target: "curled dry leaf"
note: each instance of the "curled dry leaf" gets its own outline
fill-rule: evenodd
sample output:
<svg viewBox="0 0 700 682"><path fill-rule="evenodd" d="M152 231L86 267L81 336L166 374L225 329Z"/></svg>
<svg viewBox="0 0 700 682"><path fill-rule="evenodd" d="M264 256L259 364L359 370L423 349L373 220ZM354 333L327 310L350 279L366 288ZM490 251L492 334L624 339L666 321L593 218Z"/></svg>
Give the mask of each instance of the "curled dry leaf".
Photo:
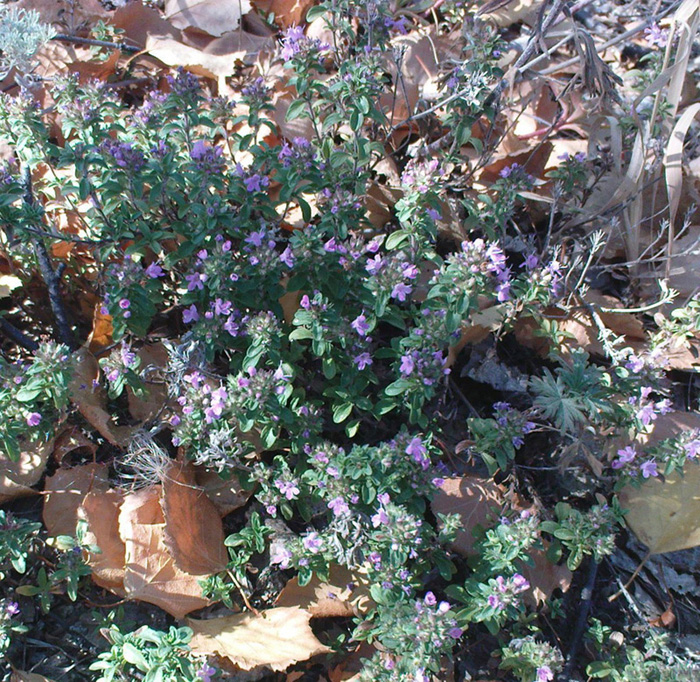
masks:
<svg viewBox="0 0 700 682"><path fill-rule="evenodd" d="M110 443L117 446L124 446L133 434L134 428L114 425L110 415L106 410L106 395L103 389L96 385L100 370L96 358L85 348L81 348L73 354L73 377L69 387L69 391L71 399L88 423Z"/></svg>
<svg viewBox="0 0 700 682"><path fill-rule="evenodd" d="M212 36L220 36L225 33L236 30L240 25L242 14L250 11L251 5L249 0L187 0L165 0L164 10L165 18L174 26L180 29L195 28L205 32Z"/></svg>
<svg viewBox="0 0 700 682"><path fill-rule="evenodd" d="M225 657L245 671L265 665L276 671L282 671L294 664L330 650L315 637L309 625L311 613L297 607L285 608L274 608L257 615L246 613L208 620L188 620L188 624L195 633L190 643L193 652L204 654L214 654Z"/></svg>
<svg viewBox="0 0 700 682"><path fill-rule="evenodd" d="M10 682L53 682L52 680L44 676L34 673L18 670L14 670L10 678Z"/></svg>
<svg viewBox="0 0 700 682"><path fill-rule="evenodd" d="M226 567L228 556L224 543L224 534L220 516L217 509L207 496L204 490L196 484L193 466L174 463L163 477L161 504L165 523L163 539L177 567L188 573L198 575L206 575L220 572Z"/></svg>
<svg viewBox="0 0 700 682"><path fill-rule="evenodd" d="M141 395L136 395L131 388L127 386L127 397L130 413L135 420L142 422L152 419L167 405L168 399L167 388L164 377L164 371L167 365L168 354L162 342L141 347L136 353L141 361L139 371L145 371L146 376L145 387L145 393Z"/></svg>
<svg viewBox="0 0 700 682"><path fill-rule="evenodd" d="M99 300L94 307L92 329L88 337L88 349L91 353L95 353L109 346L113 343L113 334L112 315L102 313L103 304Z"/></svg>
<svg viewBox="0 0 700 682"><path fill-rule="evenodd" d="M628 511L624 519L640 541L646 545L652 554L656 554L681 550L700 545L700 463L690 462L685 466L682 477L677 471L662 480L654 478L646 481L638 489L630 485L622 489L618 495L620 506Z"/></svg>
<svg viewBox="0 0 700 682"><path fill-rule="evenodd" d="M475 539L473 533L478 527L488 527L496 522L500 515L504 504L505 489L488 479L472 476L446 479L440 489L434 496L431 503L433 514L459 514L463 529L459 531L453 544L454 551L465 556L471 556L474 552Z"/></svg>
<svg viewBox="0 0 700 682"><path fill-rule="evenodd" d="M366 571L359 570L351 571L339 565L334 565L330 568L329 581L323 582L315 575L306 586L300 586L297 577L290 579L281 592L276 603L276 607L291 607L296 606L306 610L314 617L350 617L367 611L374 603L369 594L369 584Z"/></svg>
<svg viewBox="0 0 700 682"><path fill-rule="evenodd" d="M7 502L16 498L38 493L30 487L38 482L43 474L49 456L53 450L54 440L45 444L34 442L22 442L20 455L17 461L12 461L5 453L0 453L0 504Z"/></svg>
<svg viewBox="0 0 700 682"><path fill-rule="evenodd" d="M489 479L480 478L475 476L447 479L433 499L431 505L433 512L445 514L455 513L459 515L463 529L458 533L453 546L454 551L466 557L474 555L475 539L473 533L478 527L488 527L496 523L506 503L506 490ZM566 566L560 566L551 564L542 550L531 550L530 555L534 562L534 567L523 564L520 571L528 580L531 587L525 594L525 599L534 604L546 600L555 588L559 588L565 592L571 584L572 574ZM517 499L511 504L516 508L522 508Z"/></svg>
<svg viewBox="0 0 700 682"><path fill-rule="evenodd" d="M58 469L54 475L46 479L45 488L46 496L43 509L42 517L50 536L66 535L74 536L76 531L76 525L78 518L78 509L89 491L104 492L109 488L107 465L92 463L67 469Z"/></svg>
<svg viewBox="0 0 700 682"><path fill-rule="evenodd" d="M182 618L185 614L208 605L209 601L202 597L202 589L198 581L206 576L190 574L178 568L166 545L165 538L165 521L160 502L162 487L158 485L135 492L126 496L121 506L119 517L119 533L125 544L126 561L125 566L124 587L127 597L157 605L176 618Z"/></svg>
<svg viewBox="0 0 700 682"><path fill-rule="evenodd" d="M196 484L202 488L211 502L213 503L221 517L245 505L253 493L253 489L249 490L244 490L235 475L226 480L214 471L196 467L195 476Z"/></svg>
<svg viewBox="0 0 700 682"><path fill-rule="evenodd" d="M274 14L274 19L276 24L283 28L299 25L305 20L306 14L309 9L316 4L316 0L251 0L253 6L266 14Z"/></svg>
<svg viewBox="0 0 700 682"><path fill-rule="evenodd" d="M77 512L78 518L87 521L88 527L86 542L100 548L101 552L96 554L88 553L87 562L91 568L93 580L96 584L121 596L125 596L124 586L125 566L125 545L119 534L119 511L124 497L121 491L110 489L106 491L89 492L84 498Z"/></svg>
<svg viewBox="0 0 700 682"><path fill-rule="evenodd" d="M83 435L81 431L76 426L72 425L63 429L56 438L52 455L57 465L61 465L65 457L78 450L87 450L93 458L97 449L97 445Z"/></svg>
<svg viewBox="0 0 700 682"><path fill-rule="evenodd" d="M5 298L10 296L12 291L22 286L22 281L16 276L8 274L0 275L0 299Z"/></svg>

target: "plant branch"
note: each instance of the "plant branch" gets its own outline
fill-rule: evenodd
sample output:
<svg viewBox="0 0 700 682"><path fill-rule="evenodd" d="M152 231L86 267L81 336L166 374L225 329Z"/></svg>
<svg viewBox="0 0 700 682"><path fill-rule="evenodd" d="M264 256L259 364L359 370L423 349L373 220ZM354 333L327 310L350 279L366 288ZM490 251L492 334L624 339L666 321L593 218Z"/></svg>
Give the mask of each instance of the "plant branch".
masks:
<svg viewBox="0 0 700 682"><path fill-rule="evenodd" d="M593 593L599 565L592 557L589 564L586 582L581 593L580 606L571 639L565 665L563 671L557 678L557 682L573 682L574 678L572 675L578 652L586 627L592 603Z"/></svg>
<svg viewBox="0 0 700 682"><path fill-rule="evenodd" d="M34 353L38 348L38 343L18 329L4 318L5 317L0 316L0 332L12 341L22 347Z"/></svg>
<svg viewBox="0 0 700 682"><path fill-rule="evenodd" d="M73 350L78 346L67 317L60 293L60 273L53 268L48 251L41 237L33 237L32 242L42 278L48 289L49 301L56 323L59 340ZM24 202L29 208L35 204L32 190L31 171L28 165L23 168L24 196Z"/></svg>
<svg viewBox="0 0 700 682"><path fill-rule="evenodd" d="M134 54L135 53L141 52L141 48L137 46L129 45L123 42L120 43L95 39L75 36L64 34L57 34L51 39L55 41L66 42L81 45L85 45L108 48Z"/></svg>

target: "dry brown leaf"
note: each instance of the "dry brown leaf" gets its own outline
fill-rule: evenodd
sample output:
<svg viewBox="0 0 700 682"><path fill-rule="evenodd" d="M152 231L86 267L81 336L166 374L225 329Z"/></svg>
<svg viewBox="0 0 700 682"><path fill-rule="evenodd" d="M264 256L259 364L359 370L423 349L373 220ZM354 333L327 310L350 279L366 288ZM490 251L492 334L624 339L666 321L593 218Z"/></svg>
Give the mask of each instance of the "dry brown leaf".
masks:
<svg viewBox="0 0 700 682"><path fill-rule="evenodd" d="M63 3L44 0L19 0L14 4L18 9L33 10L39 12L42 22L52 24L58 24L57 29L65 28L66 14L66 7ZM75 26L87 25L92 26L100 20L108 20L111 12L107 11L102 3L98 0L80 0L80 2L74 2L71 6L71 20Z"/></svg>
<svg viewBox="0 0 700 682"><path fill-rule="evenodd" d="M112 489L102 492L89 492L84 498L78 510L78 518L87 521L88 529L85 539L87 544L96 545L102 551L98 554L88 553L87 562L92 570L92 576L95 583L120 595L125 596L124 586L125 564L125 545L119 535L119 511L124 497L121 491Z"/></svg>
<svg viewBox="0 0 700 682"><path fill-rule="evenodd" d="M652 627L661 627L670 628L674 626L676 622L676 616L673 610L673 604L671 603L661 615L648 621Z"/></svg>
<svg viewBox="0 0 700 682"><path fill-rule="evenodd" d="M193 652L204 654L216 654L227 658L246 671L263 665L280 672L298 662L329 651L314 635L309 625L311 614L297 607L287 608L274 608L257 615L246 613L208 620L187 620L188 624L195 633L190 643Z"/></svg>
<svg viewBox="0 0 700 682"><path fill-rule="evenodd" d="M646 481L638 488L629 485L622 489L618 495L621 508L629 510L624 519L640 541L646 545L652 554L656 554L681 550L700 545L700 464L690 461L684 468L683 477L676 471L662 480L654 478Z"/></svg>
<svg viewBox="0 0 700 682"><path fill-rule="evenodd" d="M95 353L113 344L113 334L112 315L102 313L103 303L98 301L94 308L92 329L88 337L88 349L91 353Z"/></svg>
<svg viewBox="0 0 700 682"><path fill-rule="evenodd" d="M467 557L473 555L475 540L472 532L479 526L486 528L495 524L506 504L505 489L492 481L474 476L467 476L460 478L447 479L433 498L431 505L433 512L445 514L455 513L459 515L463 528L458 534L452 546L455 551ZM572 575L567 567L550 564L543 551L532 550L531 556L536 566L522 565L521 572L528 580L531 586L524 596L532 605L547 600L554 589L559 588L565 592L570 586ZM522 509L517 498L512 506Z"/></svg>
<svg viewBox="0 0 700 682"><path fill-rule="evenodd" d="M242 14L251 11L250 0L165 0L164 11L165 18L176 28L183 29L191 27L199 29L213 36L220 36L225 33L236 30L240 25Z"/></svg>
<svg viewBox="0 0 700 682"><path fill-rule="evenodd" d="M201 468L197 468L195 474L196 484L202 488L207 496L217 509L219 514L222 518L232 511L245 505L255 490L244 490L235 475L226 480L214 471Z"/></svg>
<svg viewBox="0 0 700 682"><path fill-rule="evenodd" d="M10 682L53 682L52 680L44 676L34 673L18 670L14 670L10 678Z"/></svg>
<svg viewBox="0 0 700 682"><path fill-rule="evenodd" d="M347 656L336 666L330 669L328 673L328 678L330 682L353 682L359 679L359 674L366 661L372 658L377 650L374 646L363 641L359 646Z"/></svg>
<svg viewBox="0 0 700 682"><path fill-rule="evenodd" d="M130 2L117 9L109 22L116 27L122 29L129 41L143 48L146 46L146 40L149 35L169 36L175 39L180 39L180 32L161 16L159 11L151 7L146 7L140 2Z"/></svg>
<svg viewBox="0 0 700 682"><path fill-rule="evenodd" d="M524 594L524 598L527 603L535 607L546 601L555 589L561 589L563 593L569 589L573 575L566 565L554 565L546 558L546 550L531 550L530 555L534 562L534 567L527 564L521 564L520 572L528 581L531 587Z"/></svg>
<svg viewBox="0 0 700 682"><path fill-rule="evenodd" d="M563 339L560 349L565 356L575 348L581 348L594 355L605 356L605 350L599 339L599 329L589 311L583 308L574 309L568 313L561 308L551 307L544 310L545 316L556 321L559 329L570 336ZM644 349L646 336L642 322L632 313L599 312L599 317L605 327L617 335L625 338L625 344L637 351ZM549 351L548 343L544 338L534 335L539 326L530 318L520 317L514 325L515 336L522 345L532 349L546 357ZM585 296L585 300L596 308L623 309L623 305L618 299L590 289Z"/></svg>
<svg viewBox="0 0 700 682"><path fill-rule="evenodd" d="M466 476L458 478L447 478L432 499L431 506L433 513L450 514L454 513L459 514L463 529L459 531L453 544L453 550L465 556L469 556L473 554L475 539L472 532L479 526L488 527L494 523L499 517L504 504L505 489L488 479L473 476Z"/></svg>
<svg viewBox="0 0 700 682"><path fill-rule="evenodd" d="M94 456L97 449L97 445L83 435L83 433L75 426L68 426L60 432L56 438L53 451L53 457L56 463L60 466L67 455L78 450L88 450L91 456Z"/></svg>
<svg viewBox="0 0 700 682"><path fill-rule="evenodd" d="M82 415L95 430L113 445L121 446L125 445L133 434L134 428L114 425L111 416L106 410L106 392L100 387L94 387L100 371L96 358L85 348L81 348L73 354L73 376L69 388L70 397Z"/></svg>
<svg viewBox="0 0 700 682"><path fill-rule="evenodd" d="M197 575L217 573L225 568L228 561L228 555L224 543L224 534L220 516L217 509L204 492L195 482L193 466L173 463L163 478L161 505L163 510L165 526L163 539L177 567L185 572Z"/></svg>
<svg viewBox="0 0 700 682"><path fill-rule="evenodd" d="M0 275L0 298L5 298L10 296L12 291L22 286L22 282L17 276L6 274Z"/></svg>
<svg viewBox="0 0 700 682"><path fill-rule="evenodd" d="M49 456L53 449L54 442L52 440L45 444L40 443L24 442L20 444L20 456L16 462L11 460L4 453L0 453L0 505L18 497L36 494L38 493L30 487L38 482L43 474Z"/></svg>
<svg viewBox="0 0 700 682"><path fill-rule="evenodd" d="M206 576L188 574L177 567L165 544L165 524L160 502L162 486L154 486L127 495L122 503L119 516L119 534L125 544L126 557L124 583L125 592L129 598L144 601L158 606L177 618L182 618L185 614L208 605L209 601L202 597L202 589L198 581Z"/></svg>
<svg viewBox="0 0 700 682"><path fill-rule="evenodd" d="M196 75L217 79L232 76L236 69L236 59L240 60L248 53L244 51L226 55L211 55L187 45L169 36L147 35L146 40L145 50L154 57L168 66L175 67L182 66Z"/></svg>
<svg viewBox="0 0 700 682"><path fill-rule="evenodd" d="M133 418L140 422L148 421L153 418L164 409L168 402L167 386L164 378L158 378L159 370L166 369L168 358L168 353L164 345L160 343L144 346L138 350L137 354L141 361L139 371L146 370L145 394L137 396L130 387L127 387L127 395L129 410Z"/></svg>
<svg viewBox="0 0 700 682"><path fill-rule="evenodd" d="M46 497L44 503L42 517L50 536L68 535L74 537L76 530L76 525L78 518L78 509L88 492L104 492L109 488L108 481L108 467L103 464L92 463L67 469L58 469L54 475L46 478L45 489Z"/></svg>
<svg viewBox="0 0 700 682"><path fill-rule="evenodd" d="M283 28L299 25L305 20L306 14L309 9L316 4L316 0L251 0L253 6L258 10L262 11L266 14L274 14L274 19L276 24Z"/></svg>
<svg viewBox="0 0 700 682"><path fill-rule="evenodd" d="M254 56L258 56L261 52L274 49L274 40L269 32L263 36L243 30L238 30L225 34L218 38L212 38L209 34L193 28L189 28L182 31L181 41L185 44L209 55L235 55L244 62L246 57L250 62Z"/></svg>
<svg viewBox="0 0 700 682"><path fill-rule="evenodd" d="M299 585L298 576L289 580L276 600L276 607L291 607L296 606L306 610L314 617L350 617L367 611L374 603L369 594L369 584L366 573L358 570L352 572L343 566L334 565L330 567L329 581L323 583L315 574L310 582L304 586Z"/></svg>

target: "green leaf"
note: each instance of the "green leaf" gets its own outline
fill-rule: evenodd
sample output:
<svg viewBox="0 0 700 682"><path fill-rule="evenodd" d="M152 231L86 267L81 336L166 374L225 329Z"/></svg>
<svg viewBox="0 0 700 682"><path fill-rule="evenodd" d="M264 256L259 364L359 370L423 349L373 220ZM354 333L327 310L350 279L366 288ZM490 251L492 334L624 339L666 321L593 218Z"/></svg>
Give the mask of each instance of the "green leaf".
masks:
<svg viewBox="0 0 700 682"><path fill-rule="evenodd" d="M148 672L150 666L146 658L133 644L128 642L124 643L122 651L124 659L129 663L137 667L141 672Z"/></svg>

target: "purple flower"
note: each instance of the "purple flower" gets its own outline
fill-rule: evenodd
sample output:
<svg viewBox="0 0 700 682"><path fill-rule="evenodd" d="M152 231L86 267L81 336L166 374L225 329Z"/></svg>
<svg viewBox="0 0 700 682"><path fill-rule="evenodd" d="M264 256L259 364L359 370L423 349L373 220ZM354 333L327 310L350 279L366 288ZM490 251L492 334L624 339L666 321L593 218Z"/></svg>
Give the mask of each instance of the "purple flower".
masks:
<svg viewBox="0 0 700 682"><path fill-rule="evenodd" d="M496 595L490 595L488 598L488 604L490 607L499 609L503 607L503 603L500 598Z"/></svg>
<svg viewBox="0 0 700 682"><path fill-rule="evenodd" d="M424 603L428 606L433 606L437 604L437 600L433 592L429 591L430 592L427 592L424 598Z"/></svg>
<svg viewBox="0 0 700 682"><path fill-rule="evenodd" d="M282 545L278 544L273 544L270 555L270 563L279 565L283 570L289 567L293 556L291 551ZM273 507L275 514L277 510Z"/></svg>
<svg viewBox="0 0 700 682"><path fill-rule="evenodd" d="M360 371L373 364L372 356L367 352L364 352L354 357L353 361Z"/></svg>
<svg viewBox="0 0 700 682"><path fill-rule="evenodd" d="M165 275L165 272L159 264L155 262L153 262L145 269L145 273L148 277L153 279L161 277Z"/></svg>
<svg viewBox="0 0 700 682"><path fill-rule="evenodd" d="M517 163L513 163L512 165L502 168L498 175L502 178L508 178L512 174L523 167Z"/></svg>
<svg viewBox="0 0 700 682"><path fill-rule="evenodd" d="M230 301L225 301L220 298L216 298L214 305L214 311L217 316L223 315L228 316L231 311L232 305Z"/></svg>
<svg viewBox="0 0 700 682"><path fill-rule="evenodd" d="M358 334L360 336L364 337L369 330L370 326L367 322L364 312L356 318L351 322L351 326Z"/></svg>
<svg viewBox="0 0 700 682"><path fill-rule="evenodd" d="M183 322L186 324L199 320L199 315L196 307L193 303L189 308L186 308L183 312Z"/></svg>
<svg viewBox="0 0 700 682"><path fill-rule="evenodd" d="M300 490L294 481L284 481L279 479L275 481L275 485L286 498L288 500L295 500L300 492Z"/></svg>
<svg viewBox="0 0 700 682"><path fill-rule="evenodd" d="M646 404L639 409L636 414L636 418L640 420L644 426L649 426L651 422L657 419L657 415L653 404Z"/></svg>
<svg viewBox="0 0 700 682"><path fill-rule="evenodd" d="M657 465L655 461L651 460L648 460L641 465L640 469L643 477L647 479L650 477L657 477L658 475Z"/></svg>
<svg viewBox="0 0 700 682"><path fill-rule="evenodd" d="M513 577L512 581L514 592L521 592L529 589L530 585L528 581L521 575L516 573Z"/></svg>
<svg viewBox="0 0 700 682"><path fill-rule="evenodd" d="M457 627L453 627L448 631L448 635L454 639L456 640L458 639L462 636L463 632L462 628Z"/></svg>
<svg viewBox="0 0 700 682"><path fill-rule="evenodd" d="M369 259L365 267L366 271L371 275L375 275L383 268L384 264L384 259L380 255L376 255L373 259Z"/></svg>
<svg viewBox="0 0 700 682"><path fill-rule="evenodd" d="M388 515L384 509L379 509L378 512L372 515L371 519L373 527L376 528L382 525L388 524L390 520Z"/></svg>
<svg viewBox="0 0 700 682"><path fill-rule="evenodd" d="M413 372L415 368L415 362L412 356L408 354L402 356L399 371L404 376L410 376Z"/></svg>
<svg viewBox="0 0 700 682"><path fill-rule="evenodd" d="M294 266L295 262L294 254L289 246L287 246L284 252L280 255L280 259L287 267L291 268Z"/></svg>
<svg viewBox="0 0 700 682"><path fill-rule="evenodd" d="M511 285L510 281L506 281L497 285L496 289L497 299L500 302L507 302L510 298L510 291Z"/></svg>
<svg viewBox="0 0 700 682"><path fill-rule="evenodd" d="M313 554L318 553L323 545L323 541L321 537L320 538L316 532L311 532L303 538L302 544L307 550Z"/></svg>
<svg viewBox="0 0 700 682"><path fill-rule="evenodd" d="M391 292L391 297L403 302L406 300L407 295L411 293L412 287L403 283L397 283L393 288Z"/></svg>
<svg viewBox="0 0 700 682"><path fill-rule="evenodd" d="M26 422L28 425L33 427L38 425L41 421L42 418L40 413L36 412L31 412L26 418Z"/></svg>
<svg viewBox="0 0 700 682"><path fill-rule="evenodd" d="M432 220L437 221L441 220L442 218L441 214L436 210L432 208L428 208L426 211L427 214Z"/></svg>
<svg viewBox="0 0 700 682"><path fill-rule="evenodd" d="M201 290L203 289L204 283L207 279L206 275L195 272L190 274L185 277L188 283L187 290L192 291L196 289Z"/></svg>
<svg viewBox="0 0 700 682"><path fill-rule="evenodd" d="M129 308L131 304L129 299L125 298L124 298L120 300L118 305L121 309L125 310Z"/></svg>
<svg viewBox="0 0 700 682"><path fill-rule="evenodd" d="M695 439L688 443L683 446L687 457L693 459L697 457L700 450L700 439Z"/></svg>
<svg viewBox="0 0 700 682"><path fill-rule="evenodd" d="M539 262L537 255L531 252L526 258L523 265L528 271L532 270L536 268Z"/></svg>
<svg viewBox="0 0 700 682"><path fill-rule="evenodd" d="M197 672L197 676L201 678L203 682L211 682L211 677L218 671L212 667L205 663L201 667Z"/></svg>
<svg viewBox="0 0 700 682"><path fill-rule="evenodd" d="M11 601L6 603L4 609L6 614L11 617L16 615L20 613L20 609L18 603L13 601Z"/></svg>
<svg viewBox="0 0 700 682"><path fill-rule="evenodd" d="M244 183L247 191L249 192L260 191L265 187L269 186L269 178L256 173L244 179Z"/></svg>
<svg viewBox="0 0 700 682"><path fill-rule="evenodd" d="M536 682L548 682L553 680L554 676L553 672L549 666L544 665L537 668L536 673Z"/></svg>
<svg viewBox="0 0 700 682"><path fill-rule="evenodd" d="M640 373L644 367L644 360L636 355L632 354L629 358L625 366L629 370L634 373Z"/></svg>
<svg viewBox="0 0 700 682"><path fill-rule="evenodd" d="M418 274L418 268L414 264L406 262L402 264L402 271L403 277L411 280L416 278Z"/></svg>
<svg viewBox="0 0 700 682"><path fill-rule="evenodd" d="M644 34L645 39L650 45L662 48L666 47L668 40L668 31L660 28L657 23L654 23L645 29Z"/></svg>
<svg viewBox="0 0 700 682"><path fill-rule="evenodd" d="M430 459L427 455L427 449L419 437L414 437L405 449L406 454L410 455L415 462L421 465L421 466L425 471L427 469L430 463Z"/></svg>
<svg viewBox="0 0 700 682"><path fill-rule="evenodd" d="M332 510L335 516L341 516L345 514L349 513L350 509L343 497L339 497L341 496L335 498L328 502L327 506Z"/></svg>

